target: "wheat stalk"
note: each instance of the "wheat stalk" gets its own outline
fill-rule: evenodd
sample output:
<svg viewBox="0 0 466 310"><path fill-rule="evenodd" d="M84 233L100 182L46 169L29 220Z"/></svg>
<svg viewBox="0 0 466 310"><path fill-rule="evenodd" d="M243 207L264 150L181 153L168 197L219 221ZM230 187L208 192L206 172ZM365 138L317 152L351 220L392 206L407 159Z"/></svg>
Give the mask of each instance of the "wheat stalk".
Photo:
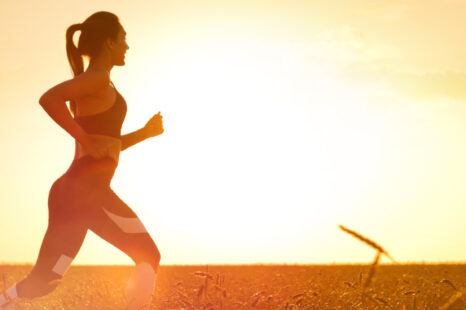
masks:
<svg viewBox="0 0 466 310"><path fill-rule="evenodd" d="M381 251L378 251L376 256L371 266L371 268L369 272L368 278L366 280L364 284L364 290L368 287L371 282L372 279L375 274L375 270L379 260L381 253Z"/></svg>
<svg viewBox="0 0 466 310"><path fill-rule="evenodd" d="M375 242L365 237L354 231L347 228L342 225L338 225L340 229L360 240L365 243L377 250L383 254L385 254L392 262L396 262L389 254L384 248Z"/></svg>

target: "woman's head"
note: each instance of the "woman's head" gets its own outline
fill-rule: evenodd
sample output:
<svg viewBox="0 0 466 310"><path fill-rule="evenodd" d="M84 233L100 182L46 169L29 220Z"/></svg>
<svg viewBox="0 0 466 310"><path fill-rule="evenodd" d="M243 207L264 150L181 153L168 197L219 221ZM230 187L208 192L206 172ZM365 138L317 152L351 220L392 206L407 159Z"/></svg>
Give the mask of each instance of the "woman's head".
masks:
<svg viewBox="0 0 466 310"><path fill-rule="evenodd" d="M100 11L91 15L81 24L75 24L70 26L66 32L66 46L67 56L74 75L75 76L84 71L83 56L87 57L90 60L100 56L109 57L112 65L124 65L124 54L129 47L125 40L126 33L121 24L118 17L112 13L104 11ZM73 41L73 34L78 30L81 32L77 47L75 45Z"/></svg>

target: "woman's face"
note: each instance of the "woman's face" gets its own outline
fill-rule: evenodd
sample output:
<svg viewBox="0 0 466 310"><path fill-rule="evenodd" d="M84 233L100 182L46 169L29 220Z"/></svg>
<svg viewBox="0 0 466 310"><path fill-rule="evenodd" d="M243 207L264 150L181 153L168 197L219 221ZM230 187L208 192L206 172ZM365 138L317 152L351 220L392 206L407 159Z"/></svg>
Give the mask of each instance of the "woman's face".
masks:
<svg viewBox="0 0 466 310"><path fill-rule="evenodd" d="M125 56L126 52L129 48L129 47L126 41L126 31L121 27L117 35L117 37L116 41L111 41L113 42L112 47L112 54L113 64L116 65L121 66L125 65Z"/></svg>

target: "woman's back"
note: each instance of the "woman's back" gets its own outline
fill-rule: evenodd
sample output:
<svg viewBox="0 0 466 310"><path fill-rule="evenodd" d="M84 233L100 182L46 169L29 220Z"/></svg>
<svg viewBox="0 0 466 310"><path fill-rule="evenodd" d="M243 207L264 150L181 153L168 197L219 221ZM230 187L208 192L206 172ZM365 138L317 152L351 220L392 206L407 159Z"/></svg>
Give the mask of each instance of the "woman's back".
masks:
<svg viewBox="0 0 466 310"><path fill-rule="evenodd" d="M96 110L96 106L100 108L103 104L101 102L106 100L107 94L99 94L104 91L100 90L99 93L93 96L91 101L87 95L87 101L80 100L76 102L79 105L75 106L74 118L81 128L100 145L107 150L107 156L113 160L115 167L112 167L113 173L119 159L119 154L121 150L121 128L127 112L127 104L123 97L116 89L111 81L112 87L110 87L115 96L112 104L103 111L95 112L87 112ZM75 146L75 152L74 161L84 157L90 157L81 144L76 139ZM82 111L86 111L86 114L81 115ZM87 161L92 162L92 160ZM110 175L110 173L105 174Z"/></svg>
<svg viewBox="0 0 466 310"><path fill-rule="evenodd" d="M124 119L126 115L127 107L126 102L121 94L114 88L116 95L115 100L111 107L101 112L87 115L75 116L76 122L89 134L96 134L108 136L116 138L121 138L121 129Z"/></svg>

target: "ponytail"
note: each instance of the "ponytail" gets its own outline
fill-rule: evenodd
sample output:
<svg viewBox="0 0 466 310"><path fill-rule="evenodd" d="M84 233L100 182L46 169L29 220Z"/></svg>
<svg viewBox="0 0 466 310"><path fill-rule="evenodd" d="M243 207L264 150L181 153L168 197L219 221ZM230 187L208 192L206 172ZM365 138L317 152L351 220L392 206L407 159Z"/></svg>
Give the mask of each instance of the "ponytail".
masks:
<svg viewBox="0 0 466 310"><path fill-rule="evenodd" d="M66 48L67 56L70 66L72 70L73 76L76 76L84 72L84 66L82 56L80 51L75 45L73 41L73 37L74 33L78 30L82 31L82 24L74 24L67 28L66 35ZM75 116L76 112L76 106L74 101L70 99L70 107L71 111Z"/></svg>
<svg viewBox="0 0 466 310"><path fill-rule="evenodd" d="M68 60L70 64L74 76L78 75L84 71L84 66L81 53L75 45L73 41L73 37L74 33L78 30L82 31L82 24L73 24L67 29L66 34L66 49Z"/></svg>

